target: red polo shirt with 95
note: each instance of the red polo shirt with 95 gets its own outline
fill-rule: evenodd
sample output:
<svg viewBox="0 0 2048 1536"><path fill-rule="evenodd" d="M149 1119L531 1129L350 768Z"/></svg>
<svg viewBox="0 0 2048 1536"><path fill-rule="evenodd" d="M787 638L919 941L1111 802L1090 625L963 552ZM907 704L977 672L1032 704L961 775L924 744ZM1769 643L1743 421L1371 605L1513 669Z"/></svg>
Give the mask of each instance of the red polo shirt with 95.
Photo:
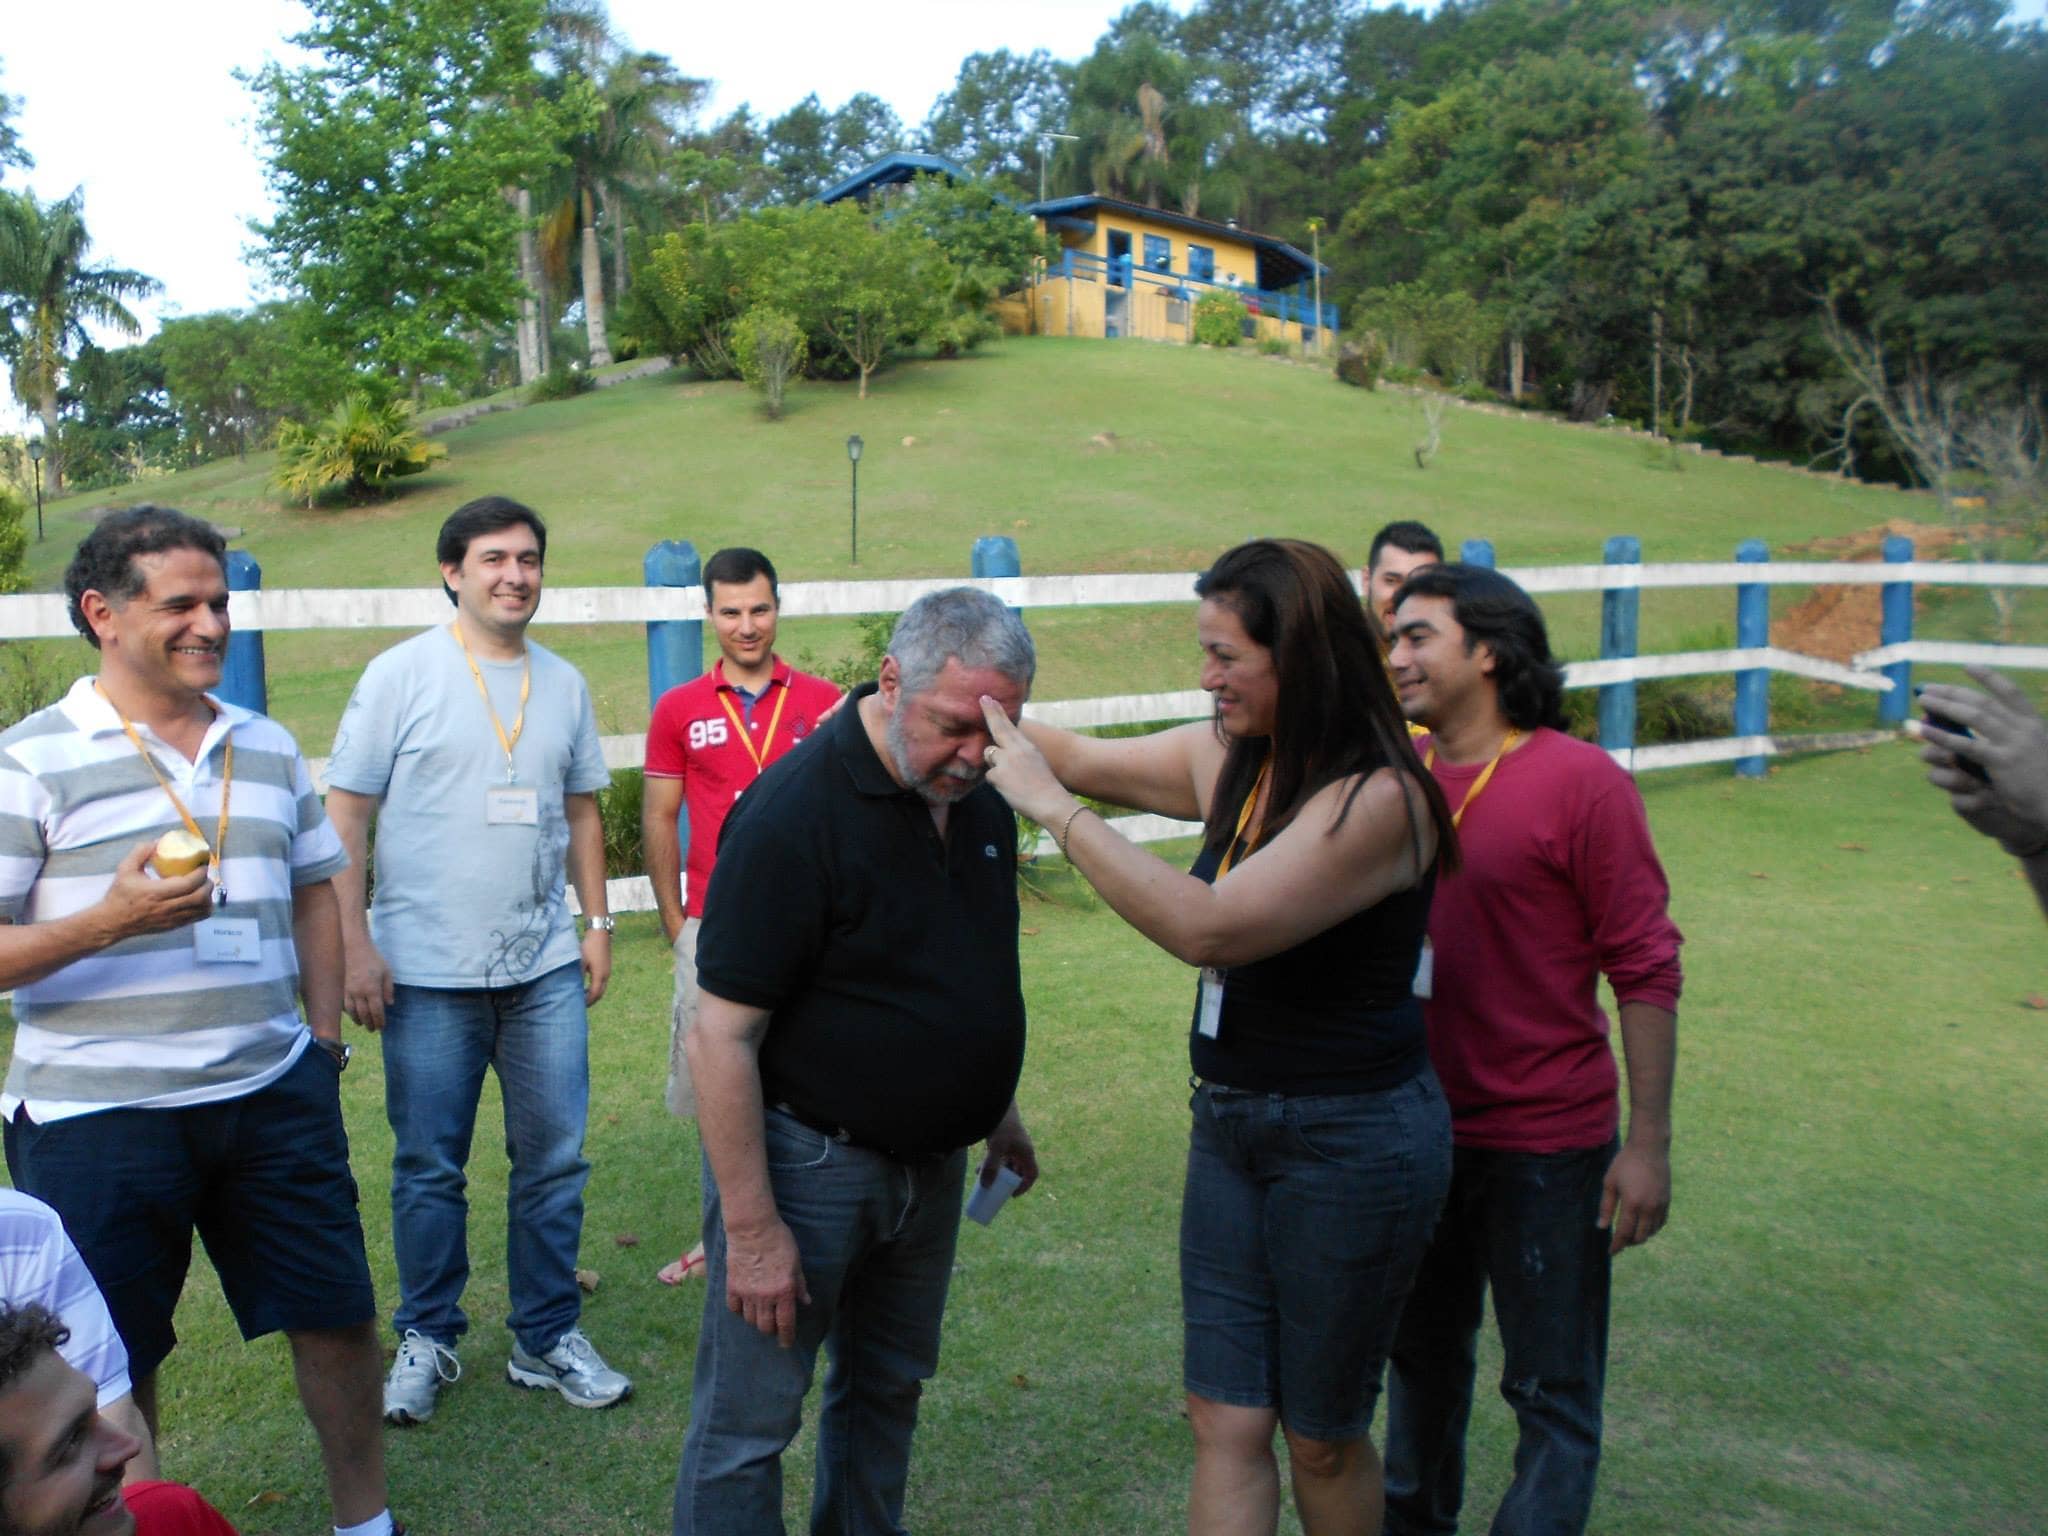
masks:
<svg viewBox="0 0 2048 1536"><path fill-rule="evenodd" d="M777 657L770 680L754 704L751 719L735 687L725 680L722 657L710 672L666 692L656 704L647 734L645 776L683 780L689 824L685 887L687 916L701 917L723 823L732 805L767 766L815 731L819 716L841 697L839 688L828 680L796 671Z"/></svg>

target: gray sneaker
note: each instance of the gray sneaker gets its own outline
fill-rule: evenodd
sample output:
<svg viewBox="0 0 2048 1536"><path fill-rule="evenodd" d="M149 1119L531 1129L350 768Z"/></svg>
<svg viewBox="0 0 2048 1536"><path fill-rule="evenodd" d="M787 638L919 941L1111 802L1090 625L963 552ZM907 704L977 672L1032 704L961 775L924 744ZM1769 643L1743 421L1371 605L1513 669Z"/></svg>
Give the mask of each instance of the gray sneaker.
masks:
<svg viewBox="0 0 2048 1536"><path fill-rule="evenodd" d="M440 1385L460 1380L460 1363L452 1349L409 1328L402 1337L383 1390L383 1409L385 1421L400 1426L422 1424L431 1419Z"/></svg>
<svg viewBox="0 0 2048 1536"><path fill-rule="evenodd" d="M605 1408L631 1395L631 1379L608 1366L578 1327L565 1333L550 1350L536 1359L515 1341L507 1368L508 1380L521 1387L555 1389L570 1403L585 1408Z"/></svg>

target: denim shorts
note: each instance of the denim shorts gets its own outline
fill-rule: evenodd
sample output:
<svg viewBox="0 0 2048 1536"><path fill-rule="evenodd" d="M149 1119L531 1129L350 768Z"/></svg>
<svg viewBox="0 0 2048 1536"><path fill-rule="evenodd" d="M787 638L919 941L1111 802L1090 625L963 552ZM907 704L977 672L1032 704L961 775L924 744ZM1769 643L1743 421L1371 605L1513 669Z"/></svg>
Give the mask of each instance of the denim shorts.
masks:
<svg viewBox="0 0 2048 1536"><path fill-rule="evenodd" d="M1414 1080L1381 1092L1339 1095L1288 1095L1242 1091L1205 1083L1195 1087L1181 1235L1186 1391L1234 1407L1273 1408L1290 1431L1310 1439L1341 1443L1368 1434L1394 1329L1447 1192L1451 1173L1450 1117L1434 1073L1426 1067Z"/></svg>
<svg viewBox="0 0 2048 1536"><path fill-rule="evenodd" d="M190 1262L192 1232L197 1228L245 1339L272 1332L339 1328L371 1320L376 1313L339 1095L340 1069L327 1051L309 1044L282 1078L240 1098L179 1108L113 1109L37 1125L20 1110L4 1129L7 1162L16 1186L55 1207L102 1291L137 1378L153 1374L175 1344L173 1317Z"/></svg>

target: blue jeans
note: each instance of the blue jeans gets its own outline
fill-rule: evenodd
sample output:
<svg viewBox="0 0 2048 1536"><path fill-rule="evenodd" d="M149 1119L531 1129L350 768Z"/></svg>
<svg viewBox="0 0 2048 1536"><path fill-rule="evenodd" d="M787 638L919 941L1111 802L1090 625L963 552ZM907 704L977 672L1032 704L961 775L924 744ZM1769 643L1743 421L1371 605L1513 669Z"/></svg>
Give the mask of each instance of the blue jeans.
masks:
<svg viewBox="0 0 2048 1536"><path fill-rule="evenodd" d="M1272 1408L1295 1434L1330 1443L1357 1440L1368 1434L1391 1338L1450 1181L1450 1116L1435 1075L1426 1065L1417 1077L1385 1091L1335 1095L1260 1094L1202 1083L1194 1094L1181 1232L1185 1388L1192 1396L1239 1407Z"/></svg>
<svg viewBox="0 0 2048 1536"><path fill-rule="evenodd" d="M392 1190L394 1241L401 1295L393 1326L452 1346L469 1324L459 1302L468 1277L466 1169L486 1067L495 1068L501 1088L509 1162L507 1265L511 1332L529 1353L544 1354L579 1320L580 1298L575 1276L589 1166L583 1155L588 1099L587 1024L580 964L570 964L513 987L469 990L395 986L383 1038L388 1118L395 1137Z"/></svg>
<svg viewBox="0 0 2048 1536"><path fill-rule="evenodd" d="M770 1108L765 1117L766 1154L777 1211L796 1241L811 1302L798 1311L796 1344L787 1350L726 1307L727 1246L718 1188L707 1158L703 1175L703 1234L707 1251L706 1298L696 1363L691 1418L682 1453L674 1507L675 1536L777 1536L784 1531L781 1455L800 1428L802 1406L822 1344L831 1352L821 1409L810 1529L814 1536L900 1536L911 1443L923 1382L934 1374L964 1192L965 1150L935 1160L906 1163L831 1139Z"/></svg>
<svg viewBox="0 0 2048 1536"><path fill-rule="evenodd" d="M1443 1536L1456 1531L1464 1480L1464 1447L1474 1388L1476 1339L1489 1284L1506 1357L1499 1389L1519 1422L1514 1477L1491 1526L1492 1536L1579 1536L1589 1519L1599 1458L1610 1291L1609 1235L1596 1227L1604 1177L1618 1147L1613 1142L1590 1149L1543 1155L1458 1147L1451 1193L1397 1333L1391 1361L1385 1482L1388 1536Z"/></svg>

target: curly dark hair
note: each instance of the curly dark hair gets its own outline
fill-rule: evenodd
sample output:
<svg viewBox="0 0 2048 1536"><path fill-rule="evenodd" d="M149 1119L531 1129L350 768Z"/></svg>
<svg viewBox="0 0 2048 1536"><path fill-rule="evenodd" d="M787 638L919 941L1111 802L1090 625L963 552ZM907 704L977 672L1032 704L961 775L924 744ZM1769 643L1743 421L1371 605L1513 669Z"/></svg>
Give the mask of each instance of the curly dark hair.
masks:
<svg viewBox="0 0 2048 1536"><path fill-rule="evenodd" d="M126 604L146 590L148 575L138 564L138 557L189 548L210 556L225 569L226 541L211 524L174 509L145 503L107 515L79 545L64 575L71 622L96 650L101 644L82 610L82 598L88 591L97 591L112 604Z"/></svg>
<svg viewBox="0 0 2048 1536"><path fill-rule="evenodd" d="M1411 780L1436 825L1439 870L1457 868L1457 842L1443 794L1414 751L1364 609L1336 557L1319 545L1293 539L1261 539L1229 549L1196 582L1197 594L1231 609L1251 640L1270 651L1278 685L1273 737L1232 741L1207 816L1205 842L1221 850L1235 833L1234 814L1252 789L1269 747L1274 751L1267 836L1289 823L1311 796L1327 784L1356 776L1337 819L1339 825L1368 774L1384 766Z"/></svg>
<svg viewBox="0 0 2048 1536"><path fill-rule="evenodd" d="M1525 731L1542 726L1566 729L1562 708L1563 670L1551 652L1543 615L1533 599L1514 581L1489 567L1453 562L1423 567L1414 572L1396 595L1396 607L1416 595L1450 599L1456 621L1463 630L1468 654L1478 642L1488 645L1494 657L1493 681L1500 710L1511 725Z"/></svg>

